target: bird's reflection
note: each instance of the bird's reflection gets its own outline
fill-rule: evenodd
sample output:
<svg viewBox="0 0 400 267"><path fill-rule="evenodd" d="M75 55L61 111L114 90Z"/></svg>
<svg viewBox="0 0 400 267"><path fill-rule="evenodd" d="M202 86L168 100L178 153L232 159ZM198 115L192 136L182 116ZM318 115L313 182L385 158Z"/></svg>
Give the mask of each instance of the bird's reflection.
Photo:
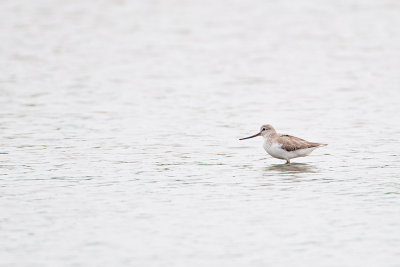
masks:
<svg viewBox="0 0 400 267"><path fill-rule="evenodd" d="M285 173L315 173L317 172L317 168L313 165L302 163L292 163L290 164L274 164L264 169L267 171L275 171Z"/></svg>

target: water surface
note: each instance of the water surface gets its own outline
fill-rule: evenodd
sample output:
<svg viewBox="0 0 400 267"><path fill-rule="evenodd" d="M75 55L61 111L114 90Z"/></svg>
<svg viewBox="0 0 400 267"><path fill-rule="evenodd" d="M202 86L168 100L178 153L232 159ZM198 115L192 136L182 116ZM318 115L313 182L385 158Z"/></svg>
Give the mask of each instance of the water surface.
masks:
<svg viewBox="0 0 400 267"><path fill-rule="evenodd" d="M400 136L399 104L400 96L400 6L398 1L203 1L44 1L21 1L0 2L0 186L0 265L8 266L399 266L400 262L400 157L398 152ZM313 151L312 156L293 160L294 164L286 166L263 151L261 138L242 141L237 139L255 133L264 123L271 123L279 132L330 145Z"/></svg>

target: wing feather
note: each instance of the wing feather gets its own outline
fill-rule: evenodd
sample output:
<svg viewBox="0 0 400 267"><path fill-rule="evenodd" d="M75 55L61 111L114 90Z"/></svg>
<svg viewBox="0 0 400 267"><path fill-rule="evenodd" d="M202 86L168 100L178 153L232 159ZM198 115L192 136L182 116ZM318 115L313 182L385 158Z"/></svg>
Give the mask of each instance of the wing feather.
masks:
<svg viewBox="0 0 400 267"><path fill-rule="evenodd" d="M288 135L280 135L278 138L278 142L282 145L282 149L283 149L290 152L290 151L294 151L302 149L317 147L322 145L324 145L319 143L309 142L303 139L296 137Z"/></svg>

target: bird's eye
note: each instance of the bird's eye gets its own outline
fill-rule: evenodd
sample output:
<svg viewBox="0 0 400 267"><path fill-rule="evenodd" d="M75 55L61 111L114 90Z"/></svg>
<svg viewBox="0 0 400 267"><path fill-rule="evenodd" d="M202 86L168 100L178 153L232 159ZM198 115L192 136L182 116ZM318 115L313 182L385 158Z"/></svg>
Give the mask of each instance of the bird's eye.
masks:
<svg viewBox="0 0 400 267"><path fill-rule="evenodd" d="M263 128L262 127L262 131L265 131L267 129Z"/></svg>

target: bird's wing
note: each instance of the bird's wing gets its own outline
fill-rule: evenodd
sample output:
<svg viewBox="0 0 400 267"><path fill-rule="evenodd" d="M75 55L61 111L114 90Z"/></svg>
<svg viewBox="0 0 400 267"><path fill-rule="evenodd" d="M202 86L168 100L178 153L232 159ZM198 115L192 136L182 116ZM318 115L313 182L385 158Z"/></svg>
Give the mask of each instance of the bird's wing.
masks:
<svg viewBox="0 0 400 267"><path fill-rule="evenodd" d="M279 144L281 144L282 149L283 149L287 151L294 151L302 149L317 147L322 145L324 144L309 142L300 138L288 135L280 135L277 140Z"/></svg>

